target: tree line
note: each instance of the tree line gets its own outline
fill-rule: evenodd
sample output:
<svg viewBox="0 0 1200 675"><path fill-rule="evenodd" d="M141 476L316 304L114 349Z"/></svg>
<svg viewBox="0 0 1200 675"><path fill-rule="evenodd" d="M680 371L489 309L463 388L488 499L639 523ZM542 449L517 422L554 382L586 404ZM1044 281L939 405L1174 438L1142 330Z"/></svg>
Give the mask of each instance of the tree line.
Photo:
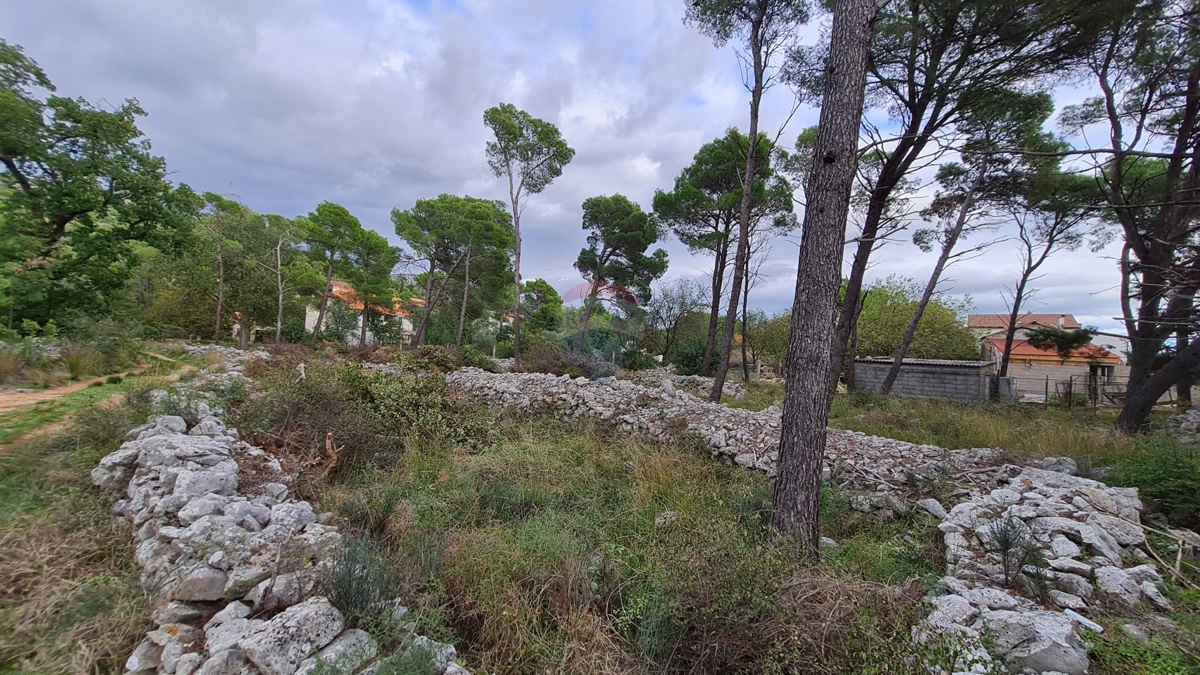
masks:
<svg viewBox="0 0 1200 675"><path fill-rule="evenodd" d="M1130 381L1118 427L1131 431L1146 427L1151 406L1169 387L1189 385L1200 362L1200 319L1194 303L1200 280L1195 241L1200 148L1200 66L1196 0L906 0L833 0L827 42L802 44L799 36L815 7L798 0L697 0L684 6L684 20L720 45L734 45L748 95L747 134L735 129L703 146L669 191L658 191L650 213L620 195L592 198L584 206L588 243L575 265L589 285L584 328L603 302L650 304L650 284L665 271L666 258L648 249L669 231L693 250L713 255L700 366L717 380L713 396L719 398L738 329L750 336L749 292L755 276L754 261L778 234L797 231L801 239L795 297L783 352L787 382L775 523L815 548L815 492L830 396L856 350L861 321L871 300L865 278L878 249L904 235L937 256L893 356L912 354L946 269L995 245L999 227L1014 231L1022 267L1010 290L1011 317L1018 317L1046 260L1057 251L1120 240L1120 316L1130 340ZM133 100L109 111L54 94L50 80L16 47L0 45L0 139L3 293L9 322L68 314L120 311L132 279L171 286L202 267L159 265L154 272L179 268L168 281L137 271L154 255L182 261L208 236L205 296L221 308L258 323L273 309L277 334L283 334L287 306L315 283L325 312L332 278L340 275L364 300L362 309L419 296L419 340L427 340L438 322L461 343L467 321L483 308L509 305L514 353L520 354L522 321L531 322L521 270L521 215L524 205L557 178L575 155L555 126L505 103L486 111L488 165L508 186L507 203L446 195L392 214L403 252L367 237L353 218L327 204L302 219L264 216L167 180L164 161L151 154L134 121L142 112ZM820 105L821 121L785 151L780 142L785 127L762 129L762 100L786 88L795 102ZM1062 110L1055 121L1065 135L1050 133L1053 86L1076 82L1099 94ZM403 284L381 282L402 259L421 268ZM252 221L257 233L232 239L221 233ZM937 166L934 186L922 185L922 170ZM840 273L846 245L850 247L849 274ZM1000 368L1005 372L1012 343L1010 334Z"/></svg>

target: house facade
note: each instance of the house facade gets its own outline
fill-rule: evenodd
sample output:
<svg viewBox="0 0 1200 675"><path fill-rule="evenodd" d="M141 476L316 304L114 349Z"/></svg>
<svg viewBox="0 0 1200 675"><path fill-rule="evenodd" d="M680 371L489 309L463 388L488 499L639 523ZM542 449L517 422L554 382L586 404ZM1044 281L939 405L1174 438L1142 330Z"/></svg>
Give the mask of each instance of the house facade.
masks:
<svg viewBox="0 0 1200 675"><path fill-rule="evenodd" d="M1076 349L1064 360L1057 352L1040 350L1029 344L1028 333L1030 329L1051 326L1068 330L1081 328L1079 323L1071 314L1027 314L1019 316L1012 347L1007 376L1012 378L1018 400L1042 400L1047 394L1062 397L1069 392L1074 395L1083 393L1107 403L1123 393L1128 380L1129 370L1119 355L1098 345L1090 344ZM981 360L1000 363L1005 345L1009 315L969 315L968 326L981 340Z"/></svg>
<svg viewBox="0 0 1200 675"><path fill-rule="evenodd" d="M346 343L352 346L358 346L361 333L363 317L362 312L364 306L362 301L348 284L338 281L332 281L330 298L338 300L357 313L355 328L346 332L345 339ZM404 343L409 343L416 331L408 310L397 299L391 308L379 307L373 309L380 314L383 323L399 323ZM305 323L306 330L311 333L316 327L319 314L319 300L306 308ZM366 345L378 344L378 340L368 326ZM420 307L423 303L422 299L414 298L409 302ZM327 310L325 321L329 318Z"/></svg>

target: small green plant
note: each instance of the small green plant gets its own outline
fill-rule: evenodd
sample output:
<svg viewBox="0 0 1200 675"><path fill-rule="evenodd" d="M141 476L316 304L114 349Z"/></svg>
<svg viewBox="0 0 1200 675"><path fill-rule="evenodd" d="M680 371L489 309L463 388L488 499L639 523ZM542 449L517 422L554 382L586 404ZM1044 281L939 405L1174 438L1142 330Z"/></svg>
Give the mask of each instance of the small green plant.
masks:
<svg viewBox="0 0 1200 675"><path fill-rule="evenodd" d="M983 542L988 549L996 552L1000 555L1004 586L1012 587L1020 576L1036 586L1038 581L1044 581L1039 574L1026 573L1026 568L1041 570L1047 566L1043 550L1023 521L1012 516L992 521L986 527Z"/></svg>
<svg viewBox="0 0 1200 675"><path fill-rule="evenodd" d="M321 591L342 613L350 626L366 630L382 643L394 640L400 628L390 610L390 605L399 595L399 580L395 568L378 545L367 539L359 537L346 539L321 580Z"/></svg>
<svg viewBox="0 0 1200 675"><path fill-rule="evenodd" d="M24 319L21 323L21 332L28 337L36 337L40 330L40 325L35 321L31 319Z"/></svg>
<svg viewBox="0 0 1200 675"><path fill-rule="evenodd" d="M434 667L436 656L432 648L423 643L419 644L413 641L404 649L378 662L377 666L376 675L427 675L434 671Z"/></svg>
<svg viewBox="0 0 1200 675"><path fill-rule="evenodd" d="M389 521L403 497L400 486L389 483L376 483L358 490L341 505L341 513L358 531L377 540L383 539L386 535Z"/></svg>
<svg viewBox="0 0 1200 675"><path fill-rule="evenodd" d="M652 369L658 366L658 362L653 357L646 353L636 350L631 350L622 355L621 362L622 367L628 370L636 371Z"/></svg>
<svg viewBox="0 0 1200 675"><path fill-rule="evenodd" d="M123 383L123 377L116 375L111 375L105 379L105 383L111 385L115 385Z"/></svg>

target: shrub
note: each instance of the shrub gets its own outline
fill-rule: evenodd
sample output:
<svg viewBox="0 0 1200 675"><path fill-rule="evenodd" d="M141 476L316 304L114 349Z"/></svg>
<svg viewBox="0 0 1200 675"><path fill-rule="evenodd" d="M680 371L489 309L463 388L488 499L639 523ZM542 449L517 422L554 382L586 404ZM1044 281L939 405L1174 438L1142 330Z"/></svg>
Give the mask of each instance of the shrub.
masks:
<svg viewBox="0 0 1200 675"><path fill-rule="evenodd" d="M682 375L694 375L699 373L703 363L703 358L706 344L704 340L697 338L689 338L679 342L675 347L670 359L676 366L678 373Z"/></svg>
<svg viewBox="0 0 1200 675"><path fill-rule="evenodd" d="M115 385L120 384L124 381L122 377L118 375L113 375L106 378L105 382L106 384Z"/></svg>
<svg viewBox="0 0 1200 675"><path fill-rule="evenodd" d="M399 591L399 581L396 570L377 545L368 540L357 538L346 538L321 580L321 591L342 614L350 626L366 630L383 643L393 638L399 627L389 610L390 603L397 598Z"/></svg>
<svg viewBox="0 0 1200 675"><path fill-rule="evenodd" d="M377 540L382 539L386 534L389 520L402 500L403 496L399 486L388 483L374 483L368 487L359 489L341 505L341 514L360 532Z"/></svg>
<svg viewBox="0 0 1200 675"><path fill-rule="evenodd" d="M631 350L624 353L621 359L621 366L628 370L636 371L652 369L658 366L658 361L648 354L644 352L636 350Z"/></svg>
<svg viewBox="0 0 1200 675"><path fill-rule="evenodd" d="M4 383L12 379L20 372L21 364L19 357L16 353L4 349L0 349L0 383Z"/></svg>
<svg viewBox="0 0 1200 675"><path fill-rule="evenodd" d="M70 374L71 379L78 380L100 374L105 370L106 362L105 355L97 348L88 344L69 344L63 348L62 358Z"/></svg>
<svg viewBox="0 0 1200 675"><path fill-rule="evenodd" d="M513 358L514 356L514 349L512 341L503 341L496 344L496 358L504 359Z"/></svg>
<svg viewBox="0 0 1200 675"><path fill-rule="evenodd" d="M308 338L309 332L305 327L303 319L297 318L289 318L284 321L282 327L281 336L286 343L302 343Z"/></svg>
<svg viewBox="0 0 1200 675"><path fill-rule="evenodd" d="M1141 497L1149 499L1154 507L1163 513L1172 524L1189 528L1197 528L1200 524L1200 451L1194 448L1185 447L1169 439L1151 436L1135 439L1133 451L1121 459L1117 469L1106 477L1105 481L1112 485L1138 487Z"/></svg>

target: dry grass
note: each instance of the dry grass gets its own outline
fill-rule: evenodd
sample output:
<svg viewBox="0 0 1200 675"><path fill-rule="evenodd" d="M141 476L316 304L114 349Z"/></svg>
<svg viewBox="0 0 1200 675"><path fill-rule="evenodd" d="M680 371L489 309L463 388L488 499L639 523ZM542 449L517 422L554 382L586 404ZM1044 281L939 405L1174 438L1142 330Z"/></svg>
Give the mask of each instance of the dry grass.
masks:
<svg viewBox="0 0 1200 675"><path fill-rule="evenodd" d="M145 409L133 401L103 410L85 409L62 435L17 449L0 459L0 538L0 672L108 674L122 672L124 661L149 627L149 603L139 584L132 535L127 524L107 512L111 495L101 493L89 484L88 473L102 454L116 447L125 431L145 415Z"/></svg>

